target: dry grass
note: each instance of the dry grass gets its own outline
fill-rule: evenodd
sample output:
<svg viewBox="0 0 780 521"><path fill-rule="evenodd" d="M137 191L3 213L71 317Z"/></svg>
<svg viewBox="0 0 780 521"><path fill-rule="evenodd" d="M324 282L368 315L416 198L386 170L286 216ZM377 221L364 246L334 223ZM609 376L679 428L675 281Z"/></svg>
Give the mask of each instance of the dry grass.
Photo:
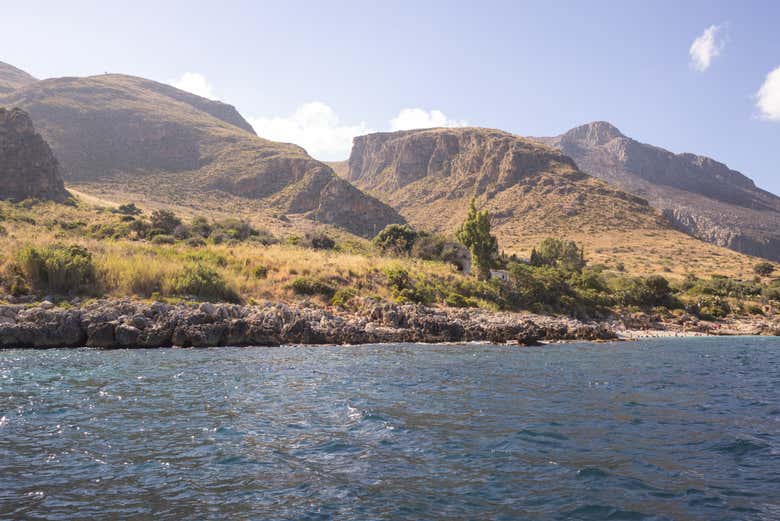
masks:
<svg viewBox="0 0 780 521"><path fill-rule="evenodd" d="M82 245L91 252L102 283L98 293L116 297L131 296L143 298L174 295L170 283L185 266L196 264L206 266L216 271L230 288L248 301L269 300L287 302L301 300L290 288L292 281L300 276L324 281L336 288L352 288L362 295L390 298L383 271L387 268L398 266L414 274L442 279L466 278L449 265L415 259L398 259L383 257L373 252L366 241L345 235L338 238L342 251L322 251L286 244L264 245L252 242L191 247L181 243L170 245L157 245L150 242L91 238L84 231L94 225L109 225L118 223L119 217L106 208L88 205L82 200L78 208L50 203L38 203L30 207L0 202L3 219L0 223L5 231L0 238L0 273L13 261L15 253L25 246L46 246L57 243ZM78 227L63 229L59 223L80 223ZM297 233L279 238L288 239Z"/></svg>

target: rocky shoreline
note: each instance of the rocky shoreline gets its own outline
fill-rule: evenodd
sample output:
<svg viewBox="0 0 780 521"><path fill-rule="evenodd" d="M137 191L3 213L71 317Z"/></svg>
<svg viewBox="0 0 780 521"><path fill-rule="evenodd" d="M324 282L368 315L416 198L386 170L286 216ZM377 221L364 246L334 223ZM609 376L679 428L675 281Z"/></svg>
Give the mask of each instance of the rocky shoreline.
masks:
<svg viewBox="0 0 780 521"><path fill-rule="evenodd" d="M437 309L416 305L401 305L373 302L354 312L327 310L304 305L270 304L259 306L208 303L188 304L146 303L128 300L100 300L77 307L58 307L47 301L34 306L16 305L0 306L0 348L57 348L72 347L127 348L239 346L271 346L287 344L362 344L420 342L432 343L477 341L530 345L546 342L578 340L613 340L657 336L679 336L685 334L778 334L780 327L760 327L714 331L705 326L689 331L673 324L656 324L652 327L636 328L636 323L620 318L598 322L523 313L498 312L470 309Z"/></svg>

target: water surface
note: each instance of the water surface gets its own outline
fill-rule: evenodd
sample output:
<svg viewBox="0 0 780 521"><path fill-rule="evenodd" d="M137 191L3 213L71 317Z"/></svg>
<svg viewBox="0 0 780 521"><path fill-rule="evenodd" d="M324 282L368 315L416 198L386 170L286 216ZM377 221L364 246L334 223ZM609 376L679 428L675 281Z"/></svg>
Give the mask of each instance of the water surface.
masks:
<svg viewBox="0 0 780 521"><path fill-rule="evenodd" d="M477 345L453 346L407 345L343 347L220 348L210 349L0 351L0 519L449 519L600 519L780 520L780 340L769 338L704 338L608 344L575 344L530 348Z"/></svg>

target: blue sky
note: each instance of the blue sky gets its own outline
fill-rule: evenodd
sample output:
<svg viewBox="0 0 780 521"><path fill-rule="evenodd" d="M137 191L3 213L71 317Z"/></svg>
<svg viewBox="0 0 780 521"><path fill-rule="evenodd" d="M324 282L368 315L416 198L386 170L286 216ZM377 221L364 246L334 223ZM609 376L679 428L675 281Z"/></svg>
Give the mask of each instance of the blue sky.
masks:
<svg viewBox="0 0 780 521"><path fill-rule="evenodd" d="M136 0L131 7L117 7L106 1L11 3L1 6L0 58L39 77L123 72L176 84L235 105L266 137L296 141L320 159L346 158L352 134L429 124L466 124L499 128L524 135L554 135L591 120L608 120L631 137L675 151L709 155L750 176L760 186L780 194L780 71L769 77L780 65L780 1L732 2L494 2L488 1L362 2L169 2ZM690 48L701 36L699 58L709 58L709 65L691 59Z"/></svg>

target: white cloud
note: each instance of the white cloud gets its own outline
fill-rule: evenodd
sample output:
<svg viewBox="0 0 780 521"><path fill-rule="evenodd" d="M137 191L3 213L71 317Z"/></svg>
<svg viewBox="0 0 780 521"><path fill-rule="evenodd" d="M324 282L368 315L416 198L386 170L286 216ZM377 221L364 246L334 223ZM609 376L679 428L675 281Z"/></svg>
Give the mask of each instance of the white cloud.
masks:
<svg viewBox="0 0 780 521"><path fill-rule="evenodd" d="M711 25L703 33L694 40L689 50L691 61L691 67L700 72L706 71L710 66L714 58L719 56L725 45L725 39L722 26Z"/></svg>
<svg viewBox="0 0 780 521"><path fill-rule="evenodd" d="M761 116L767 119L775 121L780 121L780 65L767 75L766 79L757 94L757 106L761 112Z"/></svg>
<svg viewBox="0 0 780 521"><path fill-rule="evenodd" d="M258 135L266 139L294 143L304 147L311 156L321 160L339 160L346 159L349 155L351 150L353 137L374 132L362 122L356 125L343 125L335 111L328 104L318 101L301 104L291 115L284 117L258 118L248 119Z"/></svg>
<svg viewBox="0 0 780 521"><path fill-rule="evenodd" d="M467 122L460 120L451 120L442 112L438 110L427 111L420 108L405 108L400 111L396 117L390 120L390 127L392 131L439 127L455 127L466 126Z"/></svg>
<svg viewBox="0 0 780 521"><path fill-rule="evenodd" d="M204 76L198 73L186 72L178 79L170 81L170 84L177 88L197 95L209 99L217 99L213 92L213 87Z"/></svg>
<svg viewBox="0 0 780 521"><path fill-rule="evenodd" d="M355 124L343 124L334 109L320 100L302 104L289 116L249 118L248 120L259 136L270 140L294 143L303 147L311 156L321 160L342 160L348 158L351 151L353 138L357 136L377 132L362 122ZM466 126L466 121L452 120L438 110L427 111L419 108L407 109L401 111L387 123L392 131L421 128Z"/></svg>

